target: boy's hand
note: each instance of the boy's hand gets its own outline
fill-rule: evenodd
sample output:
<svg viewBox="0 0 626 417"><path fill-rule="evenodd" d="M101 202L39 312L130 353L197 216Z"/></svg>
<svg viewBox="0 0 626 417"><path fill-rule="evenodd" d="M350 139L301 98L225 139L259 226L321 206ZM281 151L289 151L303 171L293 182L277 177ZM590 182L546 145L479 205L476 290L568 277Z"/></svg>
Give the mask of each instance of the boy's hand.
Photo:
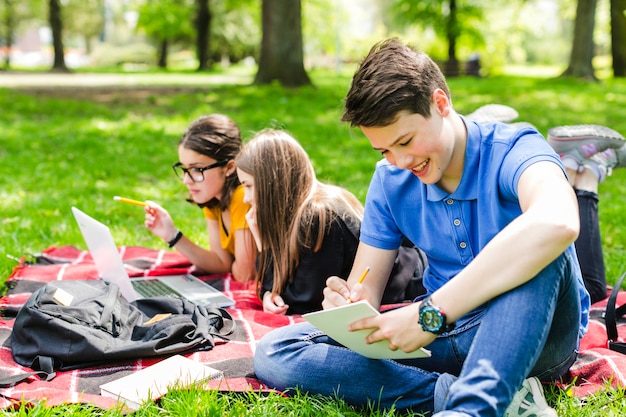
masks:
<svg viewBox="0 0 626 417"><path fill-rule="evenodd" d="M327 284L323 292L324 298L322 305L323 309L327 309L366 299L369 300L369 295L362 285L357 283L351 288L345 280L336 276L332 276L327 279L326 284Z"/></svg>
<svg viewBox="0 0 626 417"><path fill-rule="evenodd" d="M400 349L405 352L411 352L428 345L435 340L436 335L432 333L424 331L418 323L419 311L419 303L413 303L413 304L387 312L383 314L356 321L349 326L349 330L353 331L364 329L368 329L372 331L366 338L367 343L372 343L382 340L388 340L390 350L395 350Z"/></svg>
<svg viewBox="0 0 626 417"><path fill-rule="evenodd" d="M322 306L324 309L328 309L344 305L351 301L357 301L355 300L350 300L351 290L345 280L336 276L330 276L326 282L326 286L323 291L324 297L322 302Z"/></svg>

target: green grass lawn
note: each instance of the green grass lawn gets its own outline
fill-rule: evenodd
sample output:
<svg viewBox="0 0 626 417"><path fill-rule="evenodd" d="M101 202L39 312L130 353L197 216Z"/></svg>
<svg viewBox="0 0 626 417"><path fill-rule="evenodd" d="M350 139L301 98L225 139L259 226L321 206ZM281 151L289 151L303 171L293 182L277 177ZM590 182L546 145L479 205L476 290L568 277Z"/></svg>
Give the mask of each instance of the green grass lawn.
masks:
<svg viewBox="0 0 626 417"><path fill-rule="evenodd" d="M161 88L136 90L126 88L119 91L109 87L71 91L66 88L26 90L0 89L0 282L9 275L16 264L13 258L36 253L51 245L72 245L86 247L70 212L72 204L109 224L118 244L162 248L164 244L143 227L143 210L113 201L115 195L156 201L168 209L181 229L193 239L206 243L204 220L197 209L184 201L185 189L169 167L177 160L176 143L189 122L203 114L219 112L228 114L238 122L246 139L265 127L283 128L291 132L309 152L319 178L349 188L363 201L375 162L380 158L360 132L339 122L343 97L349 86L350 74L338 75L312 72L315 87L292 90L275 86L255 87L248 84L220 84L225 78L211 84L207 75L187 74L157 74L142 78L141 85L157 85ZM595 123L606 125L626 135L626 80L604 80L600 84L570 80L517 77L450 79L455 108L464 115L487 103L505 103L519 110L520 121L532 122L544 135L550 127L565 124ZM300 396L294 399L285 399L279 396L224 396L195 392L192 399L185 399L185 393L173 393L171 401L148 406L140 415L383 415L396 414L371 410L354 411L340 402ZM624 205L626 170L616 170L600 188L600 215L608 278L613 283L626 268L626 213ZM584 408L574 399L555 389L550 396L563 416L613 415L609 403L625 407L624 392L611 390L591 400ZM74 406L58 409L36 406L29 415L106 415ZM27 415L24 409L6 415ZM171 88L171 84L184 84L186 89Z"/></svg>

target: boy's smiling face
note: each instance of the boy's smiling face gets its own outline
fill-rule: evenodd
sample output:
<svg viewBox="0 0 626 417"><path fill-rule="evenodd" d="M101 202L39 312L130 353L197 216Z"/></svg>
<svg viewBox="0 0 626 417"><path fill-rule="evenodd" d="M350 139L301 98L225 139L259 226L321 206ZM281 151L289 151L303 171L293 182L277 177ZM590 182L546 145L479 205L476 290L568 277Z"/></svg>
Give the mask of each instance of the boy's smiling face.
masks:
<svg viewBox="0 0 626 417"><path fill-rule="evenodd" d="M392 164L402 169L408 169L425 184L438 184L442 179L447 183L448 179L458 183L462 173L462 162L460 167L452 164L456 144L461 144L455 140L454 132L445 117L450 114L449 99L439 90L434 92L431 107L431 115L427 118L419 114L406 111L400 112L395 122L387 126L359 127L369 140L373 148L378 151ZM458 150L464 155L464 149Z"/></svg>

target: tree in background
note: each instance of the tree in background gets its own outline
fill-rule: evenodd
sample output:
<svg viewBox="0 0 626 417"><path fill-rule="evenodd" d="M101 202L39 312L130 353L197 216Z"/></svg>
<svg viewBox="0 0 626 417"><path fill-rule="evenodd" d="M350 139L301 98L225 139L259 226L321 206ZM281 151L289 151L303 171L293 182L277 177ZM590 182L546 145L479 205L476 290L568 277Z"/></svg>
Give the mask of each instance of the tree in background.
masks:
<svg viewBox="0 0 626 417"><path fill-rule="evenodd" d="M610 4L611 24L611 34L612 65L614 77L626 77L626 0L611 0Z"/></svg>
<svg viewBox="0 0 626 417"><path fill-rule="evenodd" d="M10 65L10 51L14 41L13 36L15 30L16 24L16 17L14 12L15 2L14 0L3 0L2 5L3 5L2 12L2 20L4 27L4 35L0 34L0 40L3 40L5 42L0 42L0 45L4 44L6 52L4 66L5 69L9 69Z"/></svg>
<svg viewBox="0 0 626 417"><path fill-rule="evenodd" d="M425 28L429 28L439 35L445 38L447 43L447 59L444 70L446 76L454 76L459 75L459 61L457 55L458 40L463 37L474 43L482 43L482 36L479 29L481 24L484 24L482 10L468 1L460 0L425 0L421 1L403 0L393 0L389 5L389 12L393 22L404 27L418 24Z"/></svg>
<svg viewBox="0 0 626 417"><path fill-rule="evenodd" d="M222 0L211 4L211 11L214 17L211 29L210 61L228 63L241 61L245 58L258 56L258 52L261 41L261 11L259 5L259 0Z"/></svg>
<svg viewBox="0 0 626 417"><path fill-rule="evenodd" d="M197 58L199 62L198 71L206 70L209 66L209 49L210 41L211 23L212 15L209 4L209 0L196 0L196 15L195 19L196 37L196 42Z"/></svg>
<svg viewBox="0 0 626 417"><path fill-rule="evenodd" d="M87 54L91 53L93 41L101 35L104 29L104 0L65 0L65 5L63 8L63 20L66 36L71 35L76 35L82 38L85 48Z"/></svg>
<svg viewBox="0 0 626 417"><path fill-rule="evenodd" d="M63 26L61 5L59 0L49 0L49 22L52 34L54 57L53 65L51 70L57 72L69 72L69 71L65 63L63 40Z"/></svg>
<svg viewBox="0 0 626 417"><path fill-rule="evenodd" d="M142 4L139 9L139 18L137 24L138 27L144 30L147 36L156 41L158 45L158 66L161 68L167 68L167 59L170 43L183 40L188 40L193 37L194 31L192 24L194 9L192 2L194 0L151 0Z"/></svg>
<svg viewBox="0 0 626 417"><path fill-rule="evenodd" d="M592 63L594 52L594 45L593 36L595 20L597 0L578 0L574 28L574 35L572 45L572 51L570 57L569 64L562 76L568 76L588 79L597 80Z"/></svg>
<svg viewBox="0 0 626 417"><path fill-rule="evenodd" d="M255 78L255 84L267 84L278 80L283 86L294 87L312 84L304 68L301 7L301 0L262 0L262 37L258 71Z"/></svg>

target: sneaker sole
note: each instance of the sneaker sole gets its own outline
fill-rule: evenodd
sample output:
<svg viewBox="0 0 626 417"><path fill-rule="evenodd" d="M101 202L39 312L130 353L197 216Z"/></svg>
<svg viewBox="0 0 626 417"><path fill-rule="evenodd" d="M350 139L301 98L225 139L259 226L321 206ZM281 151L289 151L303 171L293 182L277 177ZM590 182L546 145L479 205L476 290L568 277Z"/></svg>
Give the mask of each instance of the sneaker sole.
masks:
<svg viewBox="0 0 626 417"><path fill-rule="evenodd" d="M562 126L551 128L548 132L548 140L557 152L561 153L580 146L595 143L599 152L609 148L618 148L625 144L624 137L616 131L607 127L598 125L571 125L567 126Z"/></svg>

